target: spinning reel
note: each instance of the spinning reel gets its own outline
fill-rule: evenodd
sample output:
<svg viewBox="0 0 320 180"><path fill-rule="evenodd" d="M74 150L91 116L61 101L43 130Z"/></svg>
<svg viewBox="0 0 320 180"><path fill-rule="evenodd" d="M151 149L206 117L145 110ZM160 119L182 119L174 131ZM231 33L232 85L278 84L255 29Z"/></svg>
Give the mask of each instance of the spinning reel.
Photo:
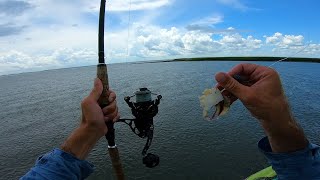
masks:
<svg viewBox="0 0 320 180"><path fill-rule="evenodd" d="M152 93L152 92L146 88L140 88L140 90L135 92L134 96L128 96L124 98L126 102L131 109L132 114L136 119L120 119L119 122L123 122L127 124L133 132L141 138L147 138L147 141L144 147L142 152L143 158L143 163L147 167L152 168L158 165L160 161L159 156L147 152L152 143L154 128L153 122L153 118L157 115L158 111L158 106L163 96ZM132 102L130 101L132 97L136 97L136 102ZM152 95L156 95L157 97L156 99L152 100Z"/></svg>

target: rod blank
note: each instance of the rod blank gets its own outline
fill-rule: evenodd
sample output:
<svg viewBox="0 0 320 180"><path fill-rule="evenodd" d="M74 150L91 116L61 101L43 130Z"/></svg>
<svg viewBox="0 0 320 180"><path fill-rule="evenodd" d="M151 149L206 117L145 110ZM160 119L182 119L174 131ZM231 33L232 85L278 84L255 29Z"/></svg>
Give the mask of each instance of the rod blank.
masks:
<svg viewBox="0 0 320 180"><path fill-rule="evenodd" d="M105 0L101 0L100 10L99 23L98 45L99 53L99 63L104 64L105 62L104 44L104 33L105 17L105 6L106 2Z"/></svg>

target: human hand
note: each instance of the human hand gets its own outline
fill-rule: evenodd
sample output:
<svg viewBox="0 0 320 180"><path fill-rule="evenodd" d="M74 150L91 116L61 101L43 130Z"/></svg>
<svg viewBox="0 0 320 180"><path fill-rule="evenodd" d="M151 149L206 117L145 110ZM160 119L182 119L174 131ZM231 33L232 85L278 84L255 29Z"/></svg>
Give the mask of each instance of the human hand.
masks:
<svg viewBox="0 0 320 180"><path fill-rule="evenodd" d="M219 89L223 88L226 90L225 95L229 95L233 100L232 96L238 97L255 118L256 117L260 121L267 134L271 140L271 145L274 151L281 152L285 152L298 149L304 147L306 144L306 139L302 131L293 118L288 102L284 93L279 75L275 70L267 67L253 64L241 64L234 67L229 73L217 73L216 78ZM243 82L239 82L232 77L236 75L241 76ZM290 141L289 137L293 138L295 142Z"/></svg>
<svg viewBox="0 0 320 180"><path fill-rule="evenodd" d="M280 78L277 72L270 68L253 64L240 64L232 69L229 73L217 73L216 78L219 84L218 85L224 88L230 93L241 100L243 103L252 114L255 117L263 122L269 122L274 120L278 120L281 118L278 116L286 117L286 119L291 118L291 114L281 83ZM240 75L244 82L239 82L231 77L235 75Z"/></svg>
<svg viewBox="0 0 320 180"><path fill-rule="evenodd" d="M106 107L102 109L97 102L102 92L103 88L101 81L97 78L94 83L94 87L91 92L89 96L84 99L81 104L82 112L82 118L80 126L76 129L73 132L62 145L61 148L64 151L72 154L80 159L85 159L89 153L95 145L98 140L107 133L108 129L105 122L117 121L120 117L116 103L116 96L113 91L109 90L109 100L110 104Z"/></svg>
<svg viewBox="0 0 320 180"><path fill-rule="evenodd" d="M109 90L109 100L110 104L106 107L102 109L101 108L98 103L98 100L102 92L103 88L102 81L101 83L100 79L96 78L94 82L94 87L91 92L89 96L84 99L81 104L82 112L82 117L81 126L84 126L91 129L96 129L96 134L97 132L101 138L103 136L107 133L108 129L107 130L106 122L112 121L115 122L120 118L120 116L118 112L118 108L116 102L116 95L113 91Z"/></svg>

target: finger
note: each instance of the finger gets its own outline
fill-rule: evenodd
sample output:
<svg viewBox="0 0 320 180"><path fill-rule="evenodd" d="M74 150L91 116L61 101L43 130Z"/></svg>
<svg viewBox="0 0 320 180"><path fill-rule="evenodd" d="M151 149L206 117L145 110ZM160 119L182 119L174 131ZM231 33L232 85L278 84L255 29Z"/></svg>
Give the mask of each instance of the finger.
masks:
<svg viewBox="0 0 320 180"><path fill-rule="evenodd" d="M108 116L104 117L104 119L105 123L110 122L112 120L113 123L115 123L120 119L120 115L118 112L117 114L114 118L106 117Z"/></svg>
<svg viewBox="0 0 320 180"><path fill-rule="evenodd" d="M118 107L115 108L115 109L107 114L104 114L104 116L110 118L108 119L113 119L118 113Z"/></svg>
<svg viewBox="0 0 320 180"><path fill-rule="evenodd" d="M251 78L245 75L241 75L237 74L236 75L232 75L233 78L243 85L248 86L250 86L256 82L255 77L253 77L250 79Z"/></svg>
<svg viewBox="0 0 320 180"><path fill-rule="evenodd" d="M120 118L120 114L118 113L116 117L113 119L113 123L116 123Z"/></svg>
<svg viewBox="0 0 320 180"><path fill-rule="evenodd" d="M230 105L232 104L237 100L239 99L235 96L233 95L232 95L229 97Z"/></svg>
<svg viewBox="0 0 320 180"><path fill-rule="evenodd" d="M236 66L230 71L229 72L228 74L232 76L235 75L243 75L250 76L259 66L260 65L252 64L246 63L248 64L240 64Z"/></svg>
<svg viewBox="0 0 320 180"><path fill-rule="evenodd" d="M251 86L254 82L253 81L248 78L250 77L245 76L241 76L238 74L234 75L231 75L232 77L240 83L247 86ZM221 91L224 89L221 85L217 84L214 86L219 89ZM229 72L228 74L230 75Z"/></svg>
<svg viewBox="0 0 320 180"><path fill-rule="evenodd" d="M229 97L234 96L231 92L224 90L221 92L222 95L229 98Z"/></svg>
<svg viewBox="0 0 320 180"><path fill-rule="evenodd" d="M98 100L101 95L103 90L103 86L101 80L97 78L96 78L94 82L94 86L89 96L89 98L93 98L95 101L99 101Z"/></svg>
<svg viewBox="0 0 320 180"><path fill-rule="evenodd" d="M221 91L224 89L221 85L217 84L216 83L215 88L217 88Z"/></svg>
<svg viewBox="0 0 320 180"><path fill-rule="evenodd" d="M112 101L114 102L110 102L112 103L110 104L104 108L102 110L105 115L107 115L115 111L116 109L117 111L117 106L116 101Z"/></svg>
<svg viewBox="0 0 320 180"><path fill-rule="evenodd" d="M216 88L218 88L221 92L224 88L223 87L218 84L217 83Z"/></svg>
<svg viewBox="0 0 320 180"><path fill-rule="evenodd" d="M109 97L109 101L110 103L114 101L116 98L116 94L111 90L109 90L109 94L110 92Z"/></svg>
<svg viewBox="0 0 320 180"><path fill-rule="evenodd" d="M245 95L246 97L247 91L247 87L241 84L229 75L225 73L218 73L215 78L216 78L217 82L228 91L240 99L244 98Z"/></svg>
<svg viewBox="0 0 320 180"><path fill-rule="evenodd" d="M227 90L223 90L221 93L225 99L226 97L230 103L231 104L237 100L238 98L228 91Z"/></svg>
<svg viewBox="0 0 320 180"><path fill-rule="evenodd" d="M233 77L239 82L244 85L248 86L252 86L255 83L263 76L264 72L268 69L267 67L254 64L239 64L231 70L228 74Z"/></svg>
<svg viewBox="0 0 320 180"><path fill-rule="evenodd" d="M118 114L118 110L114 111L113 113L109 114L104 117L105 121L114 121L115 117L116 119L119 113Z"/></svg>

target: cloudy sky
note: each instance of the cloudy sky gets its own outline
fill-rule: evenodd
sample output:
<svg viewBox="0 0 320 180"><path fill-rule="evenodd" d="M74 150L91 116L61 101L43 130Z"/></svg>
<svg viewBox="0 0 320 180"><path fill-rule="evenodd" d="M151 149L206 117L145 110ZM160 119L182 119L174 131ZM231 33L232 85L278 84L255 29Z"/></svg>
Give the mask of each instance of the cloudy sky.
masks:
<svg viewBox="0 0 320 180"><path fill-rule="evenodd" d="M186 57L207 56L283 56L320 57L320 15L319 11L320 1L316 0L271 0L265 1L257 0L111 0L107 2L106 33L105 38L107 63L114 63ZM57 68L91 65L97 64L97 41L99 0L0 0L0 74L6 74Z"/></svg>

